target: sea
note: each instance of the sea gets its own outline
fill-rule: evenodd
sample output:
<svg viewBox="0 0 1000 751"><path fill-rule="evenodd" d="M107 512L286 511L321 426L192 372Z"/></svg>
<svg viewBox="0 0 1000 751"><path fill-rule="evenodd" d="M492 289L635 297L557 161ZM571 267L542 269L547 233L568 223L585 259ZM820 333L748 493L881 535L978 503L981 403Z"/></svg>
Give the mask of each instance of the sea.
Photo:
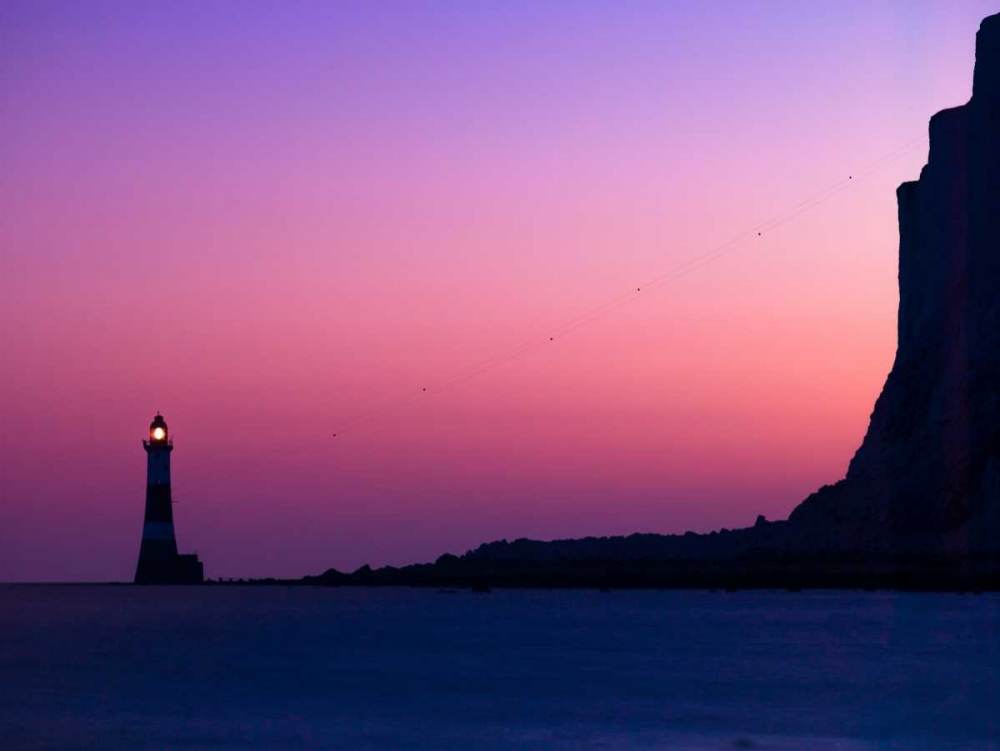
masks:
<svg viewBox="0 0 1000 751"><path fill-rule="evenodd" d="M236 586L177 587L0 585L0 749L49 749L1000 749L1000 595L859 592L494 590L488 593L437 590Z"/></svg>

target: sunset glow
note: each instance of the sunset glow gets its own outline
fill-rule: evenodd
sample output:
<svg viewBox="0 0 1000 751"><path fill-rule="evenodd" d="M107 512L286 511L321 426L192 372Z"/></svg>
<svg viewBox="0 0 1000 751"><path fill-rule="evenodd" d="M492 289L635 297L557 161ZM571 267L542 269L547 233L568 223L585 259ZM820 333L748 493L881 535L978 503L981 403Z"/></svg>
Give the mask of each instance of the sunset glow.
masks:
<svg viewBox="0 0 1000 751"><path fill-rule="evenodd" d="M156 409L171 427L173 498L181 545L204 555L207 576L286 576L428 560L502 538L697 531L751 525L758 513L780 519L813 490L842 476L861 438L896 349L897 184L917 177L925 161L927 117L970 97L974 31L996 2L618 2L521 3L444 2L142 3L11 2L0 5L0 451L0 580L131 579L142 525L146 464L141 442ZM779 225L765 224L846 179L850 184ZM669 276L738 237L733 251ZM67 420L87 425L87 439L51 427Z"/></svg>

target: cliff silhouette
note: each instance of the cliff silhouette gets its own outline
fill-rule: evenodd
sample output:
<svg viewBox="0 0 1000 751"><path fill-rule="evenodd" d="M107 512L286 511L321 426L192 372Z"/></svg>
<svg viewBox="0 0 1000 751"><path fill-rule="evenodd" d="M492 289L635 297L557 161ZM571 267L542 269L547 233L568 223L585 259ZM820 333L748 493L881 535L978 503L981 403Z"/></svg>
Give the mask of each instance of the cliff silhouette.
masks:
<svg viewBox="0 0 1000 751"><path fill-rule="evenodd" d="M898 344L894 365L875 405L867 435L851 463L846 478L811 495L790 515L795 527L810 530L810 543L850 549L967 553L1000 551L1000 348L1000 14L985 18L978 33L973 93L969 104L940 112L931 119L929 160L917 181L904 183L897 190L900 234Z"/></svg>
<svg viewBox="0 0 1000 751"><path fill-rule="evenodd" d="M814 586L958 588L1000 588L1000 106L1000 16L985 18L978 33L973 95L968 104L940 112L930 120L930 156L917 181L904 183L897 191L900 234L898 344L894 364L875 406L866 436L843 479L812 494L784 521L768 522L761 516L753 527L701 535L640 535L545 542L526 540L490 542L460 557L445 555L432 564L341 573L333 570L305 581L323 584L487 586Z"/></svg>

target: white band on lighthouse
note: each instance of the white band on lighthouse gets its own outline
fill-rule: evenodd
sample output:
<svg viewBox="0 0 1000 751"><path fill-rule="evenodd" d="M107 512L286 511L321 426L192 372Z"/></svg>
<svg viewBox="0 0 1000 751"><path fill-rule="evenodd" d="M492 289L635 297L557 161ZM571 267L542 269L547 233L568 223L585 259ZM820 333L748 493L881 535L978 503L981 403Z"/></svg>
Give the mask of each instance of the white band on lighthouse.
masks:
<svg viewBox="0 0 1000 751"><path fill-rule="evenodd" d="M168 450L154 450L149 451L149 457L147 467L147 485L170 485L170 455Z"/></svg>
<svg viewBox="0 0 1000 751"><path fill-rule="evenodd" d="M175 536L173 522L145 522L143 529L143 539L150 540L172 540Z"/></svg>

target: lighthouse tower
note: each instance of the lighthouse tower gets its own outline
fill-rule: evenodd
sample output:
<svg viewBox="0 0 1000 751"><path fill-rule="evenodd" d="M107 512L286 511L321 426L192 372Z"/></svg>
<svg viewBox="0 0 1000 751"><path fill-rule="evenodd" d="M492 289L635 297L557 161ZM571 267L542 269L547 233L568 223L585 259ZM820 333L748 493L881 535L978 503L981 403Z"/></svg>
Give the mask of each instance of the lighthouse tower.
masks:
<svg viewBox="0 0 1000 751"><path fill-rule="evenodd" d="M147 481L144 525L135 580L135 584L182 584L201 583L203 579L203 567L196 555L179 555L174 530L170 474L170 455L174 448L165 419L158 412L150 426L149 441L144 440L143 444L147 457Z"/></svg>

